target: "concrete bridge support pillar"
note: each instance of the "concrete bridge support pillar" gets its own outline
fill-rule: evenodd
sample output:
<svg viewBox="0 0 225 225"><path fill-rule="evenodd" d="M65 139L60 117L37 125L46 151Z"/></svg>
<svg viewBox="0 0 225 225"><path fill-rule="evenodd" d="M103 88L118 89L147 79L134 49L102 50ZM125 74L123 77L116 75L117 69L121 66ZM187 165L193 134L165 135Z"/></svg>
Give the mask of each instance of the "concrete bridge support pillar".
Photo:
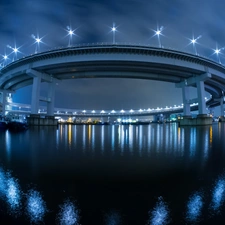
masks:
<svg viewBox="0 0 225 225"><path fill-rule="evenodd" d="M55 95L55 91L56 81L54 78L53 80L50 84L49 82L48 96L47 109L47 115L52 116L54 116L54 111Z"/></svg>
<svg viewBox="0 0 225 225"><path fill-rule="evenodd" d="M207 114L206 107L205 98L205 94L204 81L197 80L199 81L195 82L197 83L197 89L198 107L199 113L200 115L205 114Z"/></svg>
<svg viewBox="0 0 225 225"><path fill-rule="evenodd" d="M223 105L224 100L224 96L223 95L220 99L220 116L223 117L224 117L224 103Z"/></svg>
<svg viewBox="0 0 225 225"><path fill-rule="evenodd" d="M186 86L183 86L182 89L183 105L184 108L183 109L184 116L190 116L191 114L190 108L189 97L189 91L190 87Z"/></svg>
<svg viewBox="0 0 225 225"><path fill-rule="evenodd" d="M7 99L7 95L6 91L3 90L1 93L1 99L2 107L2 111L1 113L4 117L5 115L5 110Z"/></svg>
<svg viewBox="0 0 225 225"><path fill-rule="evenodd" d="M31 104L31 114L38 114L39 107L40 93L41 77L39 76L35 76L37 77L33 77L32 95Z"/></svg>
<svg viewBox="0 0 225 225"><path fill-rule="evenodd" d="M212 120L211 118L207 116L206 106L205 97L205 92L204 81L211 78L211 74L209 73L205 73L200 75L191 77L175 85L178 87L182 88L183 99L184 109L184 116L182 120L180 120L180 125L188 125L192 126L199 125L207 125L212 124ZM190 104L194 103L197 101L198 103L198 107L199 115L195 118L191 118L188 114L190 115ZM196 84L197 90L197 98L195 99L189 100L188 97L188 91L187 87L190 86L195 86Z"/></svg>

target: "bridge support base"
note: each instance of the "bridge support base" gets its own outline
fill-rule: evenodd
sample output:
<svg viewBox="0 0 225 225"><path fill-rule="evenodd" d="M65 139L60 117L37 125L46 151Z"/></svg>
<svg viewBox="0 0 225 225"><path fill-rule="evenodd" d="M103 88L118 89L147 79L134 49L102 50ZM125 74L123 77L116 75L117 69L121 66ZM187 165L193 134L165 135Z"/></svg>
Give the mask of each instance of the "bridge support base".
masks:
<svg viewBox="0 0 225 225"><path fill-rule="evenodd" d="M219 118L219 122L225 122L225 117L224 116L220 116Z"/></svg>
<svg viewBox="0 0 225 225"><path fill-rule="evenodd" d="M53 116L42 116L34 114L30 115L30 117L27 117L27 121L29 126L57 126L58 124L58 120Z"/></svg>
<svg viewBox="0 0 225 225"><path fill-rule="evenodd" d="M180 126L195 126L208 125L212 125L212 118L206 114L200 114L195 118L190 117L192 116L184 116L183 119L180 120L179 123Z"/></svg>

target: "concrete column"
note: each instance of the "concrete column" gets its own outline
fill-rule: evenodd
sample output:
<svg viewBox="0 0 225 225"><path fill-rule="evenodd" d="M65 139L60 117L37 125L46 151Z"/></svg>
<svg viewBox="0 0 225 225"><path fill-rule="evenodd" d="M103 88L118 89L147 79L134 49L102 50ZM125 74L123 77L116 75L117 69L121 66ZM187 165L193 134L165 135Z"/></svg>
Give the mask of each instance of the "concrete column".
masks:
<svg viewBox="0 0 225 225"><path fill-rule="evenodd" d="M47 115L52 116L54 116L54 111L55 95L55 90L56 82L53 78L53 80L50 84L49 82L48 96L48 100L49 100L47 103Z"/></svg>
<svg viewBox="0 0 225 225"><path fill-rule="evenodd" d="M220 99L220 116L223 117L224 117L224 105L223 104L224 100L224 96L223 95Z"/></svg>
<svg viewBox="0 0 225 225"><path fill-rule="evenodd" d="M2 115L5 116L5 112L6 104L7 100L6 102L7 94L4 90L2 93Z"/></svg>
<svg viewBox="0 0 225 225"><path fill-rule="evenodd" d="M190 106L189 99L190 101L189 94L190 87L186 86L183 86L182 89L183 105L184 108L183 109L184 116L189 116L191 115Z"/></svg>
<svg viewBox="0 0 225 225"><path fill-rule="evenodd" d="M204 81L197 80L196 85L197 83L197 94L198 102L199 114L207 114L206 108L205 97Z"/></svg>
<svg viewBox="0 0 225 225"><path fill-rule="evenodd" d="M32 95L31 104L31 114L38 114L39 107L40 91L41 81L41 77L39 76L35 76L37 77L33 77Z"/></svg>

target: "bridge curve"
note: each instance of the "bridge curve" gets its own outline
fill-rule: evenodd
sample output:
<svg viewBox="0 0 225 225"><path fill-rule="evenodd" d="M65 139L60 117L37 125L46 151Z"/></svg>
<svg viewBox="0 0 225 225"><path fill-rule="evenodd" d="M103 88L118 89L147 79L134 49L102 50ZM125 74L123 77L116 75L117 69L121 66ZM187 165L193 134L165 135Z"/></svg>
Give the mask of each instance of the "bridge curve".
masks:
<svg viewBox="0 0 225 225"><path fill-rule="evenodd" d="M211 103L214 104L214 100L222 97L225 90L225 67L213 61L200 56L169 49L144 46L121 44L93 44L91 45L80 45L72 47L57 49L28 56L20 59L11 63L0 70L0 89L5 90L16 90L33 83L33 79L38 73L41 77L42 81L50 81L53 79L57 79L61 80L66 79L108 77L109 78L124 78L145 79L177 83L184 82L189 79L200 76L205 73L211 74L211 77L204 82L206 91L212 95L212 99ZM196 86L194 82L191 86Z"/></svg>

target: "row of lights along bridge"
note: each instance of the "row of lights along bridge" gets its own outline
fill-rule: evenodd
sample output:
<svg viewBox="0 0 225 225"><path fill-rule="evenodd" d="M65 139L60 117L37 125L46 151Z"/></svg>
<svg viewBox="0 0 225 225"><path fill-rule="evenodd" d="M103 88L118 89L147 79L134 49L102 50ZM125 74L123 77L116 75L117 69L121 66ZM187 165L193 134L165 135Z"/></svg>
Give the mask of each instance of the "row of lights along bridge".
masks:
<svg viewBox="0 0 225 225"><path fill-rule="evenodd" d="M21 47L17 47L15 43L15 46L13 47L9 45L7 45L7 48L11 49L11 51L8 55L6 54L2 55L2 59L0 65L1 69L9 63L15 61L13 60L17 60L17 55L18 53L23 54L20 50ZM33 33L31 36L31 38L35 40L34 41L33 45L35 45L35 53L41 52L40 51L40 44L43 43L44 45L43 38L45 37L39 37L39 35L35 36ZM157 37L158 41L159 48L160 48L164 47L162 46L160 36L164 36L163 33L163 26L160 27L155 30L152 30L154 33L152 37ZM72 37L76 35L75 33L76 29L73 30L71 27L67 26L65 30L66 30L68 38L69 38L68 45L68 47L72 46ZM194 37L191 39L188 40L190 41L188 45L192 44L193 46L193 50L196 55L198 55L197 51L196 44L198 44L198 40L203 36L199 36L196 38ZM114 23L113 26L111 28L110 32L112 32L112 43L115 44L116 44L116 33L118 30ZM216 54L218 62L221 64L221 61L219 56L224 48L220 48L219 50L218 46L216 49L213 49L213 54ZM10 60L10 55L13 55L13 58L11 59Z"/></svg>

